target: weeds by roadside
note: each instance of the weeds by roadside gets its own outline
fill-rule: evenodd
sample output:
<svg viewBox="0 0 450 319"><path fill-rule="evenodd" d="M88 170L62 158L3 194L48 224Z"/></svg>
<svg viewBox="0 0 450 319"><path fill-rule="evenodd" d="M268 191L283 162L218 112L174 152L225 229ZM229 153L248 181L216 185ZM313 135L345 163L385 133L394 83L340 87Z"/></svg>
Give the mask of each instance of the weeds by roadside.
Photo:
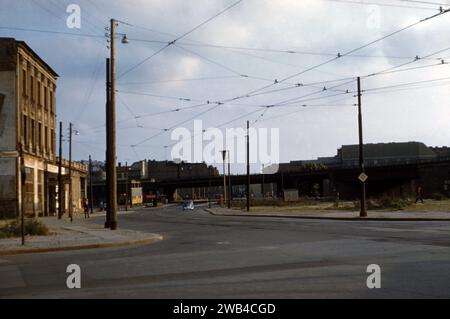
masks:
<svg viewBox="0 0 450 319"><path fill-rule="evenodd" d="M36 236L45 236L49 234L49 230L43 223L36 219L26 219L24 226L24 231L25 235ZM21 236L21 223L18 219L13 221L7 222L0 224L0 238L6 238L17 237Z"/></svg>

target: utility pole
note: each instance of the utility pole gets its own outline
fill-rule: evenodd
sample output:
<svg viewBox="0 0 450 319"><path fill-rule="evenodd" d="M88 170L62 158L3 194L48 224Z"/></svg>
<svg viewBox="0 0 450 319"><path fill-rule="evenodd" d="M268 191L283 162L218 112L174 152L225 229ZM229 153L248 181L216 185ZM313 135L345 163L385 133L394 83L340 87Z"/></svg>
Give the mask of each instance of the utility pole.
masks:
<svg viewBox="0 0 450 319"><path fill-rule="evenodd" d="M107 134L108 138L107 151L108 175L109 175L108 182L108 209L110 220L109 225L112 230L117 230L117 183L116 160L116 134L115 127L116 123L115 112L115 80L116 75L115 66L115 39L116 21L112 18L110 21L110 95L109 111L108 113L107 124L109 122Z"/></svg>
<svg viewBox="0 0 450 319"><path fill-rule="evenodd" d="M125 166L126 179L125 182L125 211L128 211L128 177L128 164L126 161Z"/></svg>
<svg viewBox="0 0 450 319"><path fill-rule="evenodd" d="M228 194L228 208L231 209L232 193L231 175L231 171L230 156L231 151L228 151L228 187L229 185Z"/></svg>
<svg viewBox="0 0 450 319"><path fill-rule="evenodd" d="M261 186L263 201L265 198L265 180L264 176L265 178L264 169L264 164L262 164L262 188Z"/></svg>
<svg viewBox="0 0 450 319"><path fill-rule="evenodd" d="M109 186L108 186L111 182L109 174L108 155L110 142L110 138L109 134L110 128L111 123L109 122L110 116L110 96L111 98L110 91L110 59L106 57L106 103L105 107L106 111L106 150L105 159L106 181L106 219L105 223L104 228L110 228L110 220L109 197Z"/></svg>
<svg viewBox="0 0 450 319"><path fill-rule="evenodd" d="M58 171L58 219L62 219L63 209L63 200L64 186L62 176L62 141L63 137L62 132L63 132L62 121L60 121L59 130L59 150Z"/></svg>
<svg viewBox="0 0 450 319"><path fill-rule="evenodd" d="M89 191L89 197L90 213L93 214L93 185L92 172L93 174L92 166L92 162L91 155L89 155L89 184L90 182Z"/></svg>
<svg viewBox="0 0 450 319"><path fill-rule="evenodd" d="M247 203L246 208L248 213L250 210L250 135L249 137L250 131L250 125L248 120L247 122L247 176L246 195L246 199Z"/></svg>
<svg viewBox="0 0 450 319"><path fill-rule="evenodd" d="M73 202L72 183L72 123L70 123L69 130L69 209L70 221L73 222Z"/></svg>
<svg viewBox="0 0 450 319"><path fill-rule="evenodd" d="M20 162L21 182L21 233L21 243L23 247L25 244L25 238L24 225L25 219L24 217L25 213L25 202L24 204L25 198L25 194L26 176L25 163L23 153L23 146L24 145L20 144Z"/></svg>
<svg viewBox="0 0 450 319"><path fill-rule="evenodd" d="M225 163L226 159L226 155L227 151L225 150L224 150L220 152L222 152L223 162L223 200L226 201L227 199L227 194L226 177L226 165ZM224 203L225 205L225 202Z"/></svg>
<svg viewBox="0 0 450 319"><path fill-rule="evenodd" d="M209 184L208 191L208 208L211 208L211 180L212 176L211 171L211 166L208 167L209 173L209 177L208 186Z"/></svg>
<svg viewBox="0 0 450 319"><path fill-rule="evenodd" d="M357 78L358 94L358 115L359 137L359 166L361 175L360 176L361 187L360 206L360 217L367 217L366 202L366 195L365 180L367 177L365 174L364 162L363 143L363 134L362 121L361 98L361 90L360 77Z"/></svg>

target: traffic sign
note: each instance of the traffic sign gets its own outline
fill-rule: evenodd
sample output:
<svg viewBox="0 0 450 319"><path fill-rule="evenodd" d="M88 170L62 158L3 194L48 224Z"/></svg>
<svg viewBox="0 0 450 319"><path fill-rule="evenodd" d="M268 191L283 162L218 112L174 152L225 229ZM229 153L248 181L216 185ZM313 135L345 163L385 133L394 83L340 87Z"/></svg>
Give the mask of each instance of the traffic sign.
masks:
<svg viewBox="0 0 450 319"><path fill-rule="evenodd" d="M365 183L367 181L368 177L365 173L361 173L358 178L361 182Z"/></svg>

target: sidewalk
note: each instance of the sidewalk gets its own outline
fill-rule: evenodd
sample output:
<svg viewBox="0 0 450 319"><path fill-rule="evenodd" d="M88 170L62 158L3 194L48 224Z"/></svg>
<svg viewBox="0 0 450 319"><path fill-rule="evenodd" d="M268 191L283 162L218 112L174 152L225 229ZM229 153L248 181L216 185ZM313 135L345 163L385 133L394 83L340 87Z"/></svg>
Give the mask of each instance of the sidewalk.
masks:
<svg viewBox="0 0 450 319"><path fill-rule="evenodd" d="M77 216L72 223L67 217L60 220L54 217L39 218L49 228L51 235L47 236L27 236L25 239L25 246L21 246L21 238L12 238L0 239L0 256L5 255L11 255L27 253L34 253L88 249L112 247L118 247L132 245L139 245L153 243L163 239L161 235L131 230L121 229L113 231L106 229L99 225L94 225L85 221L81 216Z"/></svg>
<svg viewBox="0 0 450 319"><path fill-rule="evenodd" d="M314 219L337 220L376 220L380 221L384 220L389 221L450 221L450 212L419 212L397 211L368 211L368 217L359 218L359 211L313 211L309 212L301 211L277 212L274 208L274 211L265 211L263 212L253 209L249 212L237 209L230 209L218 207L204 210L214 215L221 216L234 216L257 217L274 217L293 218Z"/></svg>

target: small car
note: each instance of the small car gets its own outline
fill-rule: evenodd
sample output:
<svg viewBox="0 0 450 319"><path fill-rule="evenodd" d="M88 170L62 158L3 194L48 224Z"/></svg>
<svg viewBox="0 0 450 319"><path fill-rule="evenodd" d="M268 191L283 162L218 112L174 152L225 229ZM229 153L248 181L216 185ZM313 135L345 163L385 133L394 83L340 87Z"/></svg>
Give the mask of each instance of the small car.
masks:
<svg viewBox="0 0 450 319"><path fill-rule="evenodd" d="M186 200L185 202L184 200L183 207L182 205L184 211L185 210L189 210L193 211L194 209L194 202L191 200Z"/></svg>

